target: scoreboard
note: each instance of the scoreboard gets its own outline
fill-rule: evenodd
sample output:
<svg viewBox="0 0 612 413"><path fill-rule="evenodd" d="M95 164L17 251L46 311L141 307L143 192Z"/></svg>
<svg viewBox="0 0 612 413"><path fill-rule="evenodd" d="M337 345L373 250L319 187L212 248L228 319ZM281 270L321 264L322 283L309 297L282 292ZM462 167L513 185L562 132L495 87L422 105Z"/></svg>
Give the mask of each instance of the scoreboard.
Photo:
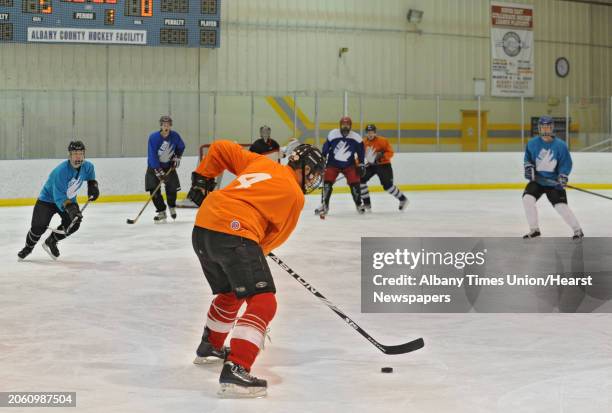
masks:
<svg viewBox="0 0 612 413"><path fill-rule="evenodd" d="M107 44L193 47L218 48L220 44L220 0L0 0L0 44L6 42L33 43L64 43Z"/></svg>

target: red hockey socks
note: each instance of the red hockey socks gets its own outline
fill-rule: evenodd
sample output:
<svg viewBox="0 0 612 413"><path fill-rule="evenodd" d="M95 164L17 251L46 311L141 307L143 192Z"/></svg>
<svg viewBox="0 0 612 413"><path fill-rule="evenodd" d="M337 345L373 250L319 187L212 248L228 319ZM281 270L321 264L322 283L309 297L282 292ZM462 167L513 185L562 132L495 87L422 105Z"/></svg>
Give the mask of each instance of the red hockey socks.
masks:
<svg viewBox="0 0 612 413"><path fill-rule="evenodd" d="M268 325L274 316L276 311L277 305L274 293L262 293L247 298L247 307L245 313L239 318L233 331L230 346L231 352L227 359L244 367L249 371L263 345Z"/></svg>
<svg viewBox="0 0 612 413"><path fill-rule="evenodd" d="M211 304L207 317L206 326L210 331L208 339L214 348L221 349L228 334L231 330L237 317L238 311L245 300L237 298L233 292L231 293L220 294L216 296Z"/></svg>

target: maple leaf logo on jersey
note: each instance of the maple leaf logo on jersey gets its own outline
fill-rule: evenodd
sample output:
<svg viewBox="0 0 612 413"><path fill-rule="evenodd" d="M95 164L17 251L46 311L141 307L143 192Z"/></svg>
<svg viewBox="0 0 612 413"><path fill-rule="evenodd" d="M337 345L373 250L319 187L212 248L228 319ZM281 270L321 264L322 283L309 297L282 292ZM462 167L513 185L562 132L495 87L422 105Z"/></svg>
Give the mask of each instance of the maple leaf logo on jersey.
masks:
<svg viewBox="0 0 612 413"><path fill-rule="evenodd" d="M66 193L68 199L72 199L72 198L76 197L78 190L82 184L82 180L80 178L78 179L72 178L68 184L68 187Z"/></svg>
<svg viewBox="0 0 612 413"><path fill-rule="evenodd" d="M554 159L554 154L551 149L541 149L536 159L536 170L543 172L554 172L557 165L557 161L558 160Z"/></svg>
<svg viewBox="0 0 612 413"><path fill-rule="evenodd" d="M377 154L374 148L372 147L367 147L366 149L365 156L366 162L370 164L375 164L376 162L376 158Z"/></svg>
<svg viewBox="0 0 612 413"><path fill-rule="evenodd" d="M158 155L160 162L164 163L169 162L174 154L174 148L171 146L169 141L164 141L158 150Z"/></svg>
<svg viewBox="0 0 612 413"><path fill-rule="evenodd" d="M351 152L349 146L345 141L340 141L334 150L334 158L338 161L345 162L350 158L351 154Z"/></svg>

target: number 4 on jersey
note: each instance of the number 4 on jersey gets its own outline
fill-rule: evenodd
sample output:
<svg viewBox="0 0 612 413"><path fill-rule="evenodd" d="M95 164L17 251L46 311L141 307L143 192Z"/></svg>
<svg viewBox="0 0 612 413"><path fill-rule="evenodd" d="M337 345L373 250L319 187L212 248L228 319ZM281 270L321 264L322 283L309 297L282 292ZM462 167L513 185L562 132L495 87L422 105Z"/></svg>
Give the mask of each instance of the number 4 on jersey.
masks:
<svg viewBox="0 0 612 413"><path fill-rule="evenodd" d="M267 173L250 173L248 174L243 174L236 178L240 183L236 188L248 188L255 183L270 179L271 179L271 175Z"/></svg>

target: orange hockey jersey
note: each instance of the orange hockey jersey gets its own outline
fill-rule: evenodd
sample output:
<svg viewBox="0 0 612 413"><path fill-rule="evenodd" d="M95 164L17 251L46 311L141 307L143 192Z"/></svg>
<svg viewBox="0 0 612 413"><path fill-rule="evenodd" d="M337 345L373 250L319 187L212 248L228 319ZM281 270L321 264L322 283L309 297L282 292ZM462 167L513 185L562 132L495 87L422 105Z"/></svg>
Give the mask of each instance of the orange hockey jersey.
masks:
<svg viewBox="0 0 612 413"><path fill-rule="evenodd" d="M204 228L250 239L258 243L266 255L285 241L295 228L304 205L304 196L292 169L288 166L281 165L265 156L244 150L240 145L229 141L216 141L210 147L206 156L196 169L197 174L207 177L215 177L225 170L237 175L235 179L223 189L211 192L203 202L197 213L195 225Z"/></svg>
<svg viewBox="0 0 612 413"><path fill-rule="evenodd" d="M391 146L386 138L378 135L377 135L370 141L366 136L363 140L365 148L365 159L368 164L386 164L390 163L393 156L394 152ZM376 162L377 155L381 152L383 153L382 157Z"/></svg>

